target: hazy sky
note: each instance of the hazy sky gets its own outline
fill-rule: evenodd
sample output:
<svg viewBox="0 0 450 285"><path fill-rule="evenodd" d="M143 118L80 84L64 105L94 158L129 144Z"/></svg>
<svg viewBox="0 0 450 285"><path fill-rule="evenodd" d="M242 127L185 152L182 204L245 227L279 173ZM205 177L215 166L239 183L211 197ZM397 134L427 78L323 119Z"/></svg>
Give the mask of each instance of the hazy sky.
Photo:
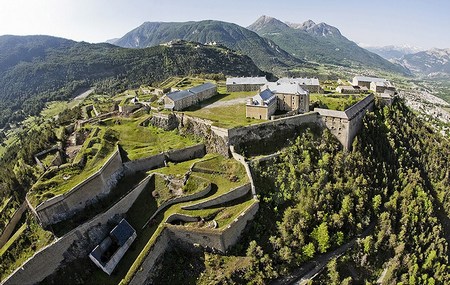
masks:
<svg viewBox="0 0 450 285"><path fill-rule="evenodd" d="M450 48L450 0L381 0L377 1L351 0L274 0L267 1L261 0L224 0L220 1L208 0L58 0L0 0L0 35L7 34L22 35L43 34L63 37L79 41L100 42L113 38L117 38L146 21L182 21L211 19L232 22L246 27L262 15L273 16L283 21L300 22L310 19L316 22L325 22L338 28L348 38L358 43L373 45L407 45L425 48L437 47L442 48Z"/></svg>

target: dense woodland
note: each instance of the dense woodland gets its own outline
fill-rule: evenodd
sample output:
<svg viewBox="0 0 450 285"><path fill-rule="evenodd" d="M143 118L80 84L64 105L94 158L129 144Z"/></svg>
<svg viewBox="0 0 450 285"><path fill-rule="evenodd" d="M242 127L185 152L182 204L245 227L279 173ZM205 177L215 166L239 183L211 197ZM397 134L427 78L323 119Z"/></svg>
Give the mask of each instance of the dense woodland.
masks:
<svg viewBox="0 0 450 285"><path fill-rule="evenodd" d="M417 118L402 102L396 101L393 106L376 110L365 117L363 130L354 142L352 151L344 152L338 142L327 130L309 129L300 135L278 158L254 166L257 187L261 203L259 212L249 231L228 257L210 253L197 253L195 260L184 258L188 253L178 251L166 254L165 263L158 277L165 281L188 280L202 284L263 284L287 274L323 253L331 251L363 233L364 235L347 254L330 262L320 276L314 280L313 284L374 284L381 276L384 284L446 284L450 282L448 260L449 222L450 201L448 191L450 184L450 143ZM179 267L179 271L172 270L173 266ZM192 265L191 272L186 264Z"/></svg>

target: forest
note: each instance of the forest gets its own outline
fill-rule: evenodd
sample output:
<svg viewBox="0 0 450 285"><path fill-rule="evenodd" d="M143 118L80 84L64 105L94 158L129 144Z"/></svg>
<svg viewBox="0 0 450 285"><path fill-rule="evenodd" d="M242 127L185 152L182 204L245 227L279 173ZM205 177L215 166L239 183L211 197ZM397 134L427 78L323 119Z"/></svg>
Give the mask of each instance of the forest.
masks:
<svg viewBox="0 0 450 285"><path fill-rule="evenodd" d="M310 128L305 131L275 158L261 163L255 162L253 166L260 203L260 210L242 240L226 255L207 252L198 252L192 255L180 249L166 254L162 268L155 280L162 280L159 284L184 280L199 284L266 284L289 274L325 253L333 250L362 234L353 247L338 258L331 260L324 271L310 283L315 284L373 284L380 280L383 284L449 284L448 247L450 235L449 220L450 202L448 190L450 185L450 143L407 108L401 100L397 99L392 106L376 109L365 117L363 129L354 142L351 152L344 152L335 138L326 130Z"/></svg>

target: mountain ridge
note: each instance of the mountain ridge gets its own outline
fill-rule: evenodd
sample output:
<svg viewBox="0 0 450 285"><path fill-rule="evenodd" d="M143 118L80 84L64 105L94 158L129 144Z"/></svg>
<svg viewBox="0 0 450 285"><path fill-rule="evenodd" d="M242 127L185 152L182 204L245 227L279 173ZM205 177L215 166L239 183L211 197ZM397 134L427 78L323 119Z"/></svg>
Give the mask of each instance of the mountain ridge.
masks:
<svg viewBox="0 0 450 285"><path fill-rule="evenodd" d="M255 62L257 66L268 71L273 71L273 67L282 67L304 65L305 62L293 56L268 39L262 38L256 33L233 23L211 20L205 20L201 21L175 22L146 22L127 33L114 43L116 45L129 48L140 48L157 45L174 40L178 39L203 43L215 42L222 44L231 49L247 55Z"/></svg>
<svg viewBox="0 0 450 285"><path fill-rule="evenodd" d="M287 24L277 19L267 16L261 16L252 24L248 28L253 30L261 36L270 39L282 48L293 55L301 59L320 63L340 65L350 67L354 66L375 68L398 73L409 74L409 71L402 66L396 65L384 59L380 56L362 48L352 41L348 40L338 29L325 23L316 24L313 20L309 20L301 24L291 23Z"/></svg>

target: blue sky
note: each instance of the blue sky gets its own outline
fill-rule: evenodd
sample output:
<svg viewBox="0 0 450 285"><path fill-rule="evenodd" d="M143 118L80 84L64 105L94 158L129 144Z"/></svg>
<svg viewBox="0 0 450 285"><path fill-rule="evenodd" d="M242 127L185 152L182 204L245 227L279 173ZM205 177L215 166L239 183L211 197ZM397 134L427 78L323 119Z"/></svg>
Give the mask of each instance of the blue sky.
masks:
<svg viewBox="0 0 450 285"><path fill-rule="evenodd" d="M325 22L338 28L348 38L356 42L371 45L407 45L425 48L437 47L442 48L450 48L450 0L376 0L372 1L339 0L279 0L275 1L237 0L216 1L212 0L158 0L0 0L0 35L7 34L25 35L34 34L44 34L91 42L100 42L121 36L146 21L182 21L211 19L232 22L246 27L262 15L273 16L283 21L300 22L310 19L316 22Z"/></svg>

